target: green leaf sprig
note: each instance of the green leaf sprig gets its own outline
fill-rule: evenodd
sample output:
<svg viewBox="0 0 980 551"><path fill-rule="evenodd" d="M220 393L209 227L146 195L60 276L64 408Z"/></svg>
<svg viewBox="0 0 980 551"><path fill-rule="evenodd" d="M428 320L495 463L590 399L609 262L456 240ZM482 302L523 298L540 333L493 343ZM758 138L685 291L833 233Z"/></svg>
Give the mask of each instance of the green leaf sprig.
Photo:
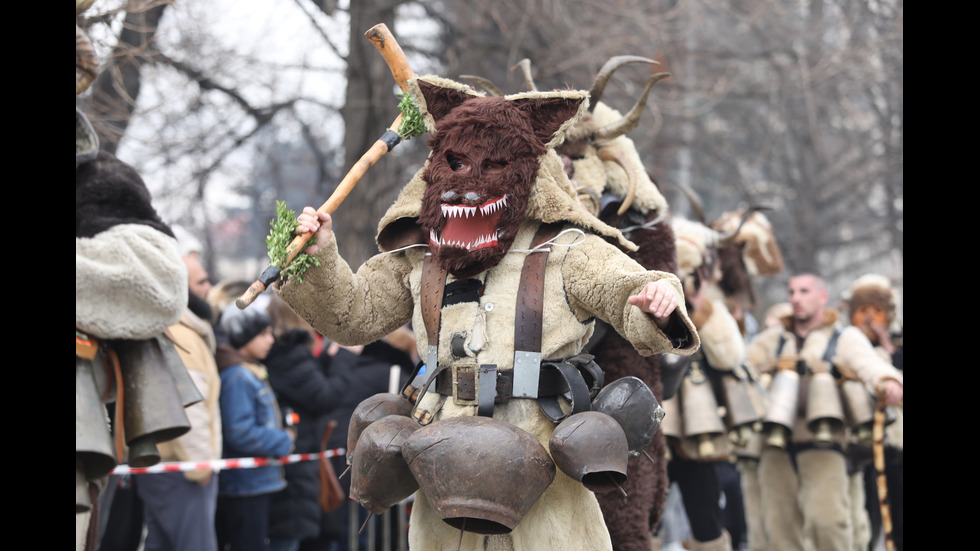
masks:
<svg viewBox="0 0 980 551"><path fill-rule="evenodd" d="M270 222L271 229L266 239L266 243L268 250L268 256L272 265L280 269L282 277L295 277L298 283L302 283L305 272L312 266L320 266L321 262L316 258L302 251L286 266L289 246L295 238L298 221L297 215L290 209L284 201L276 201L276 218ZM316 236L309 239L304 248L316 244Z"/></svg>
<svg viewBox="0 0 980 551"><path fill-rule="evenodd" d="M402 120L399 128L397 131L400 137L404 140L423 135L426 131L424 122L424 118L417 104L411 94L405 93L396 95L399 99L398 107L402 115Z"/></svg>

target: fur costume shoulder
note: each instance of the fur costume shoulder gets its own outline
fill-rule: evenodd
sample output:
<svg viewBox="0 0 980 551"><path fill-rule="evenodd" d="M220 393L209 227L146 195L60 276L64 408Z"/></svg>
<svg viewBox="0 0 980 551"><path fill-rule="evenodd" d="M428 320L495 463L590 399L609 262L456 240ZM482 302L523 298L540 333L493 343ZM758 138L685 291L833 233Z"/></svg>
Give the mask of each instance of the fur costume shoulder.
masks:
<svg viewBox="0 0 980 551"><path fill-rule="evenodd" d="M133 168L103 151L95 160L79 165L76 170L76 328L98 337L109 339L145 339L155 336L179 321L187 305L187 272L171 230L160 218L151 204L149 191Z"/></svg>

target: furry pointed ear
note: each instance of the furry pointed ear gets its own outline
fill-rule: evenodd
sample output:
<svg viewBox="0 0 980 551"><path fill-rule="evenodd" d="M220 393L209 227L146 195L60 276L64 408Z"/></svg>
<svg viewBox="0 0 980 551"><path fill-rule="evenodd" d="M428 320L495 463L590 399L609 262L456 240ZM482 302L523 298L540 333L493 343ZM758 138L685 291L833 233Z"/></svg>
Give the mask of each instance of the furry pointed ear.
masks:
<svg viewBox="0 0 980 551"><path fill-rule="evenodd" d="M587 106L587 96L580 93L571 92L549 97L519 97L525 94L512 96L514 104L525 113L533 128L535 135L549 148L554 147L564 141L564 132L577 121Z"/></svg>
<svg viewBox="0 0 980 551"><path fill-rule="evenodd" d="M454 87L442 86L434 83L419 79L418 84L419 89L425 101L426 110L435 123L443 118L451 111L466 101L475 97L474 95Z"/></svg>

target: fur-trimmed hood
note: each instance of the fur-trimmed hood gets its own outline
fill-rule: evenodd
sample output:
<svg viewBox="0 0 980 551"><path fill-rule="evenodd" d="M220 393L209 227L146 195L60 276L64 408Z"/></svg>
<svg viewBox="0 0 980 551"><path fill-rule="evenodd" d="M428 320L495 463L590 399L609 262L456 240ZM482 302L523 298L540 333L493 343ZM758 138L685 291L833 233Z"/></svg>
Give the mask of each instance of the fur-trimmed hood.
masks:
<svg viewBox="0 0 980 551"><path fill-rule="evenodd" d="M588 93L584 91L528 92L506 96L505 99L566 97L584 99L577 114L563 124L546 145L549 150L539 158L540 166L525 214L525 218L539 220L546 223L567 222L585 230L602 236L625 251L636 251L636 245L624 237L619 230L603 222L585 210L578 200L573 186L565 174L562 162L553 148L563 141L567 131L581 116L588 104ZM427 243L427 236L417 222L421 212L422 198L427 185L422 176L428 164L429 159L402 190L397 199L380 220L376 239L380 250L386 252L413 244ZM430 133L435 132L434 119L427 109L425 99L419 87L419 80L445 87L457 89L462 93L481 98L485 96L467 85L432 75L427 75L413 78L407 91L415 100L425 119L426 128Z"/></svg>

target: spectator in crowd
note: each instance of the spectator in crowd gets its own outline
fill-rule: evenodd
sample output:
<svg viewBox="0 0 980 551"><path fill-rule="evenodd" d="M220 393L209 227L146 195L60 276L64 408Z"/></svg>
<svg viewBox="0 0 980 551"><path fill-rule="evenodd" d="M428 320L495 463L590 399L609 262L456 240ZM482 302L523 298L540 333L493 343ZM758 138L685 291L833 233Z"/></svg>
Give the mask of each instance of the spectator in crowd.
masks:
<svg viewBox="0 0 980 551"><path fill-rule="evenodd" d="M209 275L201 263L199 242L183 228L175 227L179 248L188 272L188 307L180 321L169 328L179 355L204 400L185 408L191 427L190 431L176 439L157 445L162 462L194 461L206 462L221 459L222 431L219 397L221 384L215 359L216 344L211 324L211 309L205 299L211 287ZM168 472L137 475L137 492L143 503L147 531L144 546L145 551L217 551L215 520L218 490L218 477L210 468L181 472Z"/></svg>
<svg viewBox="0 0 980 551"><path fill-rule="evenodd" d="M216 359L221 380L220 403L223 437L223 458L280 457L289 454L293 447L293 436L282 426L282 416L268 380L267 368L263 364L274 342L270 316L256 302L242 310L233 303L225 307L219 318L219 324L228 338L228 344L218 344ZM255 468L231 468L220 472L216 526L219 549L226 551L266 551L269 511L272 495L286 486L282 465L269 465Z"/></svg>
<svg viewBox="0 0 980 551"><path fill-rule="evenodd" d="M275 342L264 362L268 370L270 383L284 417L291 421L296 433L294 453L316 453L320 451L325 424L325 416L345 402L351 387L351 363L338 362L330 371L321 370L321 360L314 355L315 331L292 311L281 299L273 295L270 299L268 310L271 318ZM321 488L320 471L318 461L302 461L284 466L287 487L273 494L269 520L270 551L297 551L302 540L318 538L320 532L322 511L319 496Z"/></svg>
<svg viewBox="0 0 980 551"><path fill-rule="evenodd" d="M211 288L206 296L214 315L211 320L214 330L217 344L227 344L228 340L224 330L219 323L218 319L227 306L232 304L247 290L251 283L243 279L229 278L220 281ZM268 304L269 295L263 294L256 298L254 305L259 309L265 309Z"/></svg>
<svg viewBox="0 0 980 551"><path fill-rule="evenodd" d="M334 371L350 371L352 379L350 388L341 405L332 411L323 419L322 424L332 420L338 423L327 444L328 449L346 448L350 418L357 405L374 394L390 392L391 371L396 370L399 389L407 383L417 357L413 332L404 326L382 339L364 346L348 347L326 339L323 352L320 356L322 368L329 378ZM357 532L368 518L368 511L358 503L350 502L335 510L323 514L321 534L317 539L303 541L300 551L347 551L352 534L351 525L356 525L353 531ZM335 472L340 475L340 481L346 495L350 495L350 472L344 474L347 469L346 456L336 456L330 459ZM357 535L358 549L367 550L369 529ZM392 529L393 539L405 536ZM379 537L376 541L380 550L381 542ZM351 523L352 514L357 516ZM393 541L393 548L398 548Z"/></svg>

